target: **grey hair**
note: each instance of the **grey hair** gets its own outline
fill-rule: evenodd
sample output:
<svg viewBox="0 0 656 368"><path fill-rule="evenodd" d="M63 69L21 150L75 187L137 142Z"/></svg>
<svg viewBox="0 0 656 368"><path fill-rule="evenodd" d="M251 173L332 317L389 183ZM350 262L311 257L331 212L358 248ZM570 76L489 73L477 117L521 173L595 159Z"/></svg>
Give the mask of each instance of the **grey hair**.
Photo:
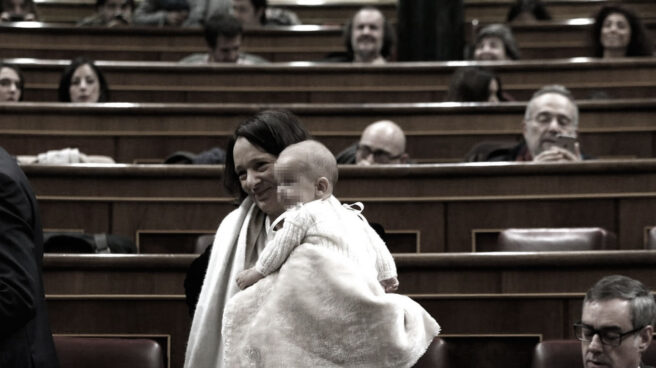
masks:
<svg viewBox="0 0 656 368"><path fill-rule="evenodd" d="M584 303L603 301L618 299L629 301L633 328L642 327L648 325L654 325L656 317L656 303L649 289L639 281L622 275L612 275L604 277L600 280L591 288L587 292L584 299Z"/></svg>
<svg viewBox="0 0 656 368"><path fill-rule="evenodd" d="M548 94L557 94L562 96L568 99L574 107L574 115L573 119L575 127L578 127L579 119L579 110L571 92L565 87L557 84L544 86L535 92L532 96L526 108L525 112L524 121L528 121L531 119L532 105L535 99L543 95Z"/></svg>

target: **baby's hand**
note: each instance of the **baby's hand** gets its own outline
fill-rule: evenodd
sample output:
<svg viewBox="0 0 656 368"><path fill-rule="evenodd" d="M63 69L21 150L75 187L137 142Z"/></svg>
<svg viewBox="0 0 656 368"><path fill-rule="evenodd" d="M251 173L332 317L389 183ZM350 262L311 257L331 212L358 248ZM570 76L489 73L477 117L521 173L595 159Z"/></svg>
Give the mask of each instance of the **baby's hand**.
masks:
<svg viewBox="0 0 656 368"><path fill-rule="evenodd" d="M244 289L252 285L256 282L265 277L253 268L250 268L240 272L237 276L236 281L240 289Z"/></svg>
<svg viewBox="0 0 656 368"><path fill-rule="evenodd" d="M394 277L379 281L385 290L386 293L390 293L395 291L398 290L399 284L397 277Z"/></svg>

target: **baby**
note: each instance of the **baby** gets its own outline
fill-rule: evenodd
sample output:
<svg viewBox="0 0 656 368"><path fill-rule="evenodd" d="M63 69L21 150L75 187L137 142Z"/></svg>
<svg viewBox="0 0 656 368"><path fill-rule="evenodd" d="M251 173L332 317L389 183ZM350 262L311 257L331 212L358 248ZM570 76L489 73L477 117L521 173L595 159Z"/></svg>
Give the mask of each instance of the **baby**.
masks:
<svg viewBox="0 0 656 368"><path fill-rule="evenodd" d="M244 270L237 275L238 287L245 289L272 272L278 270L297 245L307 243L327 247L345 256L355 262L359 269L374 275L388 293L398 289L398 282L394 260L383 241L358 211L342 205L332 194L338 175L336 160L330 151L323 145L316 141L308 140L289 146L281 152L274 167L274 174L278 184L278 200L288 210L272 224L272 228L276 229L276 222L283 221L282 227L275 232L275 237L269 241L254 267Z"/></svg>

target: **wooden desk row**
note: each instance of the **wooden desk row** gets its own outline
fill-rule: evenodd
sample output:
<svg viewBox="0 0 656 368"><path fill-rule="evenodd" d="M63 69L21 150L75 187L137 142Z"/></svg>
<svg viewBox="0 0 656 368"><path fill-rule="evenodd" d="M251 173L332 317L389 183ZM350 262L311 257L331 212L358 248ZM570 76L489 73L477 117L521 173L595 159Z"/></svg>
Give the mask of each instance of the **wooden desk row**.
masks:
<svg viewBox="0 0 656 368"><path fill-rule="evenodd" d="M370 221L380 223L389 234L389 244L392 252L471 252L477 249L476 244L496 234L501 229L513 227L601 227L616 233L620 249L644 249L647 231L656 224L656 160L592 161L569 164L528 164L516 163L428 165L366 167L340 166L340 180L334 193L345 203L360 201L365 205L364 214ZM214 232L222 218L234 208L232 198L222 188L222 166L100 165L38 166L22 166L34 188L40 204L44 228L52 230L78 230L90 233L110 232L134 238L141 253L191 253L196 235Z"/></svg>
<svg viewBox="0 0 656 368"><path fill-rule="evenodd" d="M0 132L3 147L16 155L34 155L54 149L77 146L83 153L109 156L122 163L159 163L176 151L200 152L215 146L224 147L238 124L261 109L268 108L288 109L297 114L306 128L336 154L358 140L363 128L377 120L390 119L400 124L407 136L407 151L416 162L461 162L471 147L484 140L513 141L520 137L525 103L488 104L484 103L462 104L436 103L410 104L287 104L263 105L233 104L92 104L32 103L24 102L16 104L0 104L0 113L5 117ZM581 146L588 155L598 158L643 158L656 157L656 100L652 99L627 100L579 101Z"/></svg>
<svg viewBox="0 0 656 368"><path fill-rule="evenodd" d="M79 28L68 25L35 22L31 23L6 23L0 25L0 48L5 58L71 59L82 55L100 60L176 61L194 52L206 52L207 48L201 29L136 27L124 28ZM345 51L341 25L304 25L303 26L245 30L243 51L253 53L273 62L306 61L320 61L330 53ZM591 56L589 31L593 20L582 19L575 21L556 21L534 24L513 25L513 30L524 59L547 59ZM652 34L656 36L656 20L644 22ZM471 22L464 26L472 29Z"/></svg>
<svg viewBox="0 0 656 368"><path fill-rule="evenodd" d="M571 325L579 320L584 292L598 279L609 274L622 274L641 280L651 289L656 288L656 252L648 251L594 252L580 252L445 254L416 255L395 254L401 286L399 292L411 296L426 308L441 325L443 337L454 347L453 355L455 366L462 367L482 366L492 360L497 367L529 367L533 345L542 340L573 338ZM45 255L44 260L44 281L52 330L56 334L120 335L125 336L143 335L168 339L171 367L181 367L190 323L184 299L183 284L186 270L194 256L183 255Z"/></svg>
<svg viewBox="0 0 656 368"><path fill-rule="evenodd" d="M284 0L273 0L269 2L270 6L280 7L294 11L305 24L342 24L352 16L361 6L368 5L376 6L383 11L389 21L395 22L397 7L396 1L385 0L379 1L360 0L356 2L342 1L323 2L318 4ZM90 0L77 1L37 0L36 3L42 20L48 22L63 22L74 23L95 11L95 3ZM571 0L559 1L545 0L544 3L554 19L564 19L590 17L603 5L618 2L602 0L592 1ZM469 20L476 19L487 22L504 22L508 11L513 2L509 0L464 0L465 18ZM623 0L621 4L635 10L642 17L655 17L656 12L646 0Z"/></svg>
<svg viewBox="0 0 656 368"><path fill-rule="evenodd" d="M610 98L641 98L656 97L656 58L629 58L620 60L582 59L573 60L565 59L548 61L395 63L384 65L306 64L238 65L182 65L175 63L149 62L102 61L97 63L104 73L110 86L112 101L131 102L168 102L275 103L294 102L325 103L420 102L441 101L456 69L465 66L479 66L494 69L501 79L504 89L518 100L527 100L535 90L547 84L561 83L570 88L577 99L585 99L596 93L604 93ZM25 101L54 101L61 73L69 60L33 60L15 59L9 60L22 68L26 78Z"/></svg>

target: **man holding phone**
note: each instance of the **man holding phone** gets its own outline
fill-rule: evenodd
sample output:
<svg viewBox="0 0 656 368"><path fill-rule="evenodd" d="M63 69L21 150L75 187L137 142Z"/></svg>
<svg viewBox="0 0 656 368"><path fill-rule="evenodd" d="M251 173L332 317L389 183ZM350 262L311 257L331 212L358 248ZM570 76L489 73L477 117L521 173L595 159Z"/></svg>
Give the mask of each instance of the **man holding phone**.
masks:
<svg viewBox="0 0 656 368"><path fill-rule="evenodd" d="M579 144L577 140L578 118L578 108L569 90L560 85L548 85L535 92L527 106L522 124L523 138L522 143L509 145L496 142L483 142L478 144L467 154L466 161L524 161L547 162L573 162L582 160Z"/></svg>
<svg viewBox="0 0 656 368"><path fill-rule="evenodd" d="M534 94L527 107L523 123L523 133L527 149L525 154L530 155L532 161L545 162L570 161L578 161L582 159L577 139L578 117L578 109L569 90L559 85L550 85L542 88Z"/></svg>

